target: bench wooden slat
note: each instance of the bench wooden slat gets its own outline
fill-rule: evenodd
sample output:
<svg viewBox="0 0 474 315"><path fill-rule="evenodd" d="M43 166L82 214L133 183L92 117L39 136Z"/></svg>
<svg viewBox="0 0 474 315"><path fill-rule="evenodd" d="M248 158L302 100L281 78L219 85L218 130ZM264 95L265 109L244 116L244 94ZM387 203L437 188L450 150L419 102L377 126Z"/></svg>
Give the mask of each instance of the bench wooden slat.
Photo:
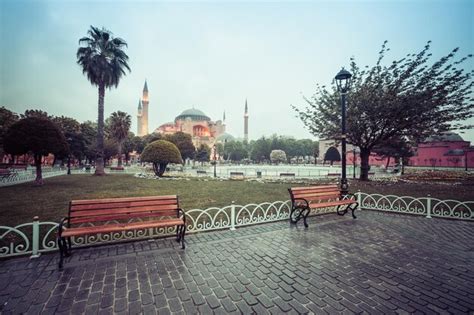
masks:
<svg viewBox="0 0 474 315"><path fill-rule="evenodd" d="M157 200L164 200L168 199L177 201L177 196L175 195L167 195L165 196L155 196L137 197L115 198L101 199L79 200L75 200L71 201L71 205L88 204L95 204L112 203L116 203L132 201L136 201Z"/></svg>
<svg viewBox="0 0 474 315"><path fill-rule="evenodd" d="M62 237L68 237L102 233L120 232L125 231L141 229L152 228L156 228L174 226L181 225L185 222L181 219L166 219L168 220L152 221L126 223L106 225L96 226L80 227L64 229L62 233Z"/></svg>
<svg viewBox="0 0 474 315"><path fill-rule="evenodd" d="M147 206L170 205L176 205L177 203L175 199L174 200L170 199L171 200L156 200L134 201L125 202L109 203L87 204L81 204L71 205L71 211L79 211L97 209L110 209L114 208L133 207Z"/></svg>
<svg viewBox="0 0 474 315"><path fill-rule="evenodd" d="M338 191L333 191L315 192L302 192L303 191L293 194L293 197L296 198L304 198L308 197L309 198L314 197L331 196L336 195L340 195L340 192Z"/></svg>
<svg viewBox="0 0 474 315"><path fill-rule="evenodd" d="M85 211L87 210L72 212L69 217L73 218L82 217L87 217L92 218L96 216L112 215L119 214L127 214L131 217L135 216L135 214L142 213L148 213L149 216L154 215L160 215L160 213L167 212L173 213L177 216L177 209L178 209L177 205L171 206L173 205L168 205L164 206L152 206L136 208L119 208L109 209L93 210Z"/></svg>
<svg viewBox="0 0 474 315"><path fill-rule="evenodd" d="M336 185L327 185L323 186L316 186L298 187L292 187L291 189L293 192L305 190L339 190L339 187Z"/></svg>
<svg viewBox="0 0 474 315"><path fill-rule="evenodd" d="M169 212L151 213L143 212L145 213L134 213L132 217L128 214L106 215L101 216L87 217L77 217L71 218L69 222L76 225L83 223L93 223L111 221L128 221L131 219L138 218L142 219L145 218L168 217L176 217L177 215L176 209Z"/></svg>
<svg viewBox="0 0 474 315"><path fill-rule="evenodd" d="M332 207L340 205L351 204L355 202L354 200L338 200L338 201L319 203L310 203L310 208L314 209L319 208Z"/></svg>

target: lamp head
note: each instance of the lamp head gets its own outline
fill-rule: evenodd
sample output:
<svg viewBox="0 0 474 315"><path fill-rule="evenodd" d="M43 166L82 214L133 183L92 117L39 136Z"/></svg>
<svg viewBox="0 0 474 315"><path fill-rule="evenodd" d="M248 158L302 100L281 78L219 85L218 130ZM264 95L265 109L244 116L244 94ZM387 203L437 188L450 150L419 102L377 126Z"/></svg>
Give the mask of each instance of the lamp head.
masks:
<svg viewBox="0 0 474 315"><path fill-rule="evenodd" d="M351 73L346 70L343 67L335 77L337 88L337 90L341 93L348 93L346 92L350 89L351 81L351 77L352 77Z"/></svg>

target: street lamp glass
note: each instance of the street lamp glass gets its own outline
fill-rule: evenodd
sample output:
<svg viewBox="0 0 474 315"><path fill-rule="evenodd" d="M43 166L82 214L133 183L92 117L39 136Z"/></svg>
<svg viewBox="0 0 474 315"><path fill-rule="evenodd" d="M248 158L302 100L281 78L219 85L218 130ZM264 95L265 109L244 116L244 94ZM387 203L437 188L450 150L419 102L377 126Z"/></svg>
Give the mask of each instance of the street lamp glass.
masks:
<svg viewBox="0 0 474 315"><path fill-rule="evenodd" d="M351 73L346 70L343 67L335 77L337 87L338 91L342 93L346 93L350 88L351 82L351 77L352 77Z"/></svg>

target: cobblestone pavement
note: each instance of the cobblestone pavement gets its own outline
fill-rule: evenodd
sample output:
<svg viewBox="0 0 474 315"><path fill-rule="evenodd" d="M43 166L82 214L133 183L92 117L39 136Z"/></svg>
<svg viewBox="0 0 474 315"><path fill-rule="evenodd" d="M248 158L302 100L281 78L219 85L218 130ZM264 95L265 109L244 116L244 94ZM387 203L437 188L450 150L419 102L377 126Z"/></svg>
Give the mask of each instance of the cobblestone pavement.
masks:
<svg viewBox="0 0 474 315"><path fill-rule="evenodd" d="M445 313L472 313L474 309L474 223L362 211L357 220L331 215L311 218L309 228L291 226L286 222L266 224L229 231L204 233L187 236L187 250L181 250L176 242L170 239L143 241L76 250L66 261L64 271L57 271L57 254L48 254L34 260L26 258L12 259L0 262L0 313L69 313L76 314L143 313L147 314L228 313L234 314L299 313L334 314L367 313L371 314L412 313L428 314Z"/></svg>

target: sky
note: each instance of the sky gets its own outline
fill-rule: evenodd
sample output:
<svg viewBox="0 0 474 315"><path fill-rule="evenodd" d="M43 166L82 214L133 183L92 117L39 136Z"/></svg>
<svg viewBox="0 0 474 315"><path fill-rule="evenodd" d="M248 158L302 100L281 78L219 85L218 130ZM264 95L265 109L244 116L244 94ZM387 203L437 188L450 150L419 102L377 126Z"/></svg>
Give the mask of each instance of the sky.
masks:
<svg viewBox="0 0 474 315"><path fill-rule="evenodd" d="M97 121L98 89L91 85L75 61L79 38L86 36L90 25L107 28L116 36L126 40L131 72L122 79L117 89L106 90L105 99L105 118L118 109L132 115L132 132L137 132L137 108L145 80L149 89L149 131L171 121L184 110L194 107L200 109L213 120L221 119L225 110L228 133L243 138L245 99L249 107L249 138L253 139L274 134L314 139L290 106L305 107L303 96L314 95L316 84L329 85L342 66L348 67L350 57L354 56L360 65L374 65L383 40L388 40L390 51L387 55L387 62L421 50L428 40L432 40L432 51L434 60L448 54L454 47L460 47L459 57L474 52L474 1L447 0L443 1L320 1L297 2L239 1L174 2L158 1L45 1L1 0L0 5L0 105L21 114L27 109L40 109L52 115L73 117L81 122L86 120ZM462 134L464 139L474 142L474 129ZM472 57L463 68L474 69Z"/></svg>

